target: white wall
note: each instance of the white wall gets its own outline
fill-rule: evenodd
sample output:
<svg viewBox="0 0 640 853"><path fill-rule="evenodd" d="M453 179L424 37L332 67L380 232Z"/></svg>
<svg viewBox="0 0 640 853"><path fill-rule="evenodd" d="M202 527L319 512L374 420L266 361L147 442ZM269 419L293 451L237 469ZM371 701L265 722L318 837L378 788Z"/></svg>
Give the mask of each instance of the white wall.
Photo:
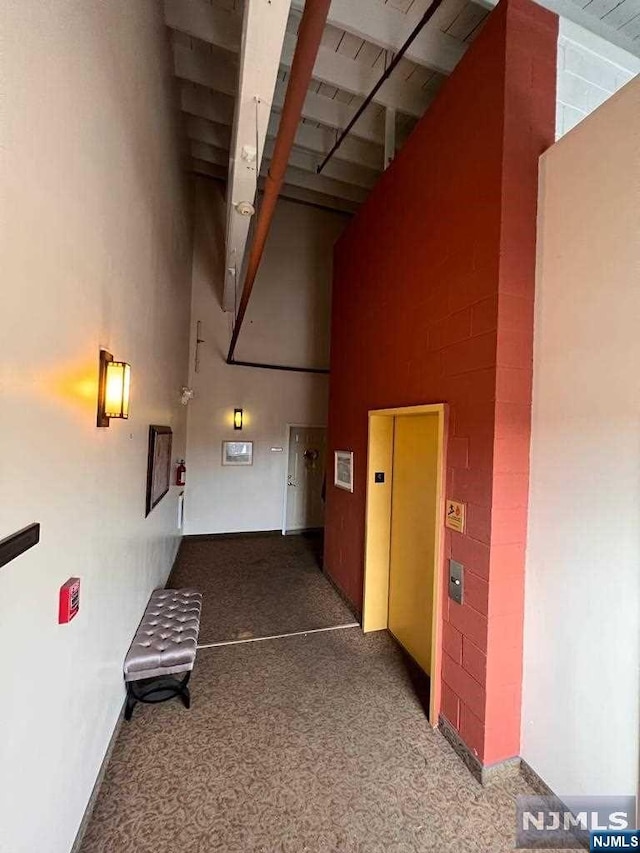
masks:
<svg viewBox="0 0 640 853"><path fill-rule="evenodd" d="M218 227L223 200L219 183L197 178L196 225L194 249L192 311L192 348L190 383L197 396L189 403L185 534L192 534L280 529L282 525L283 497L287 463L286 446L287 423L325 425L328 397L328 376L230 366L225 363L231 332L231 315L222 313L219 304L222 270ZM330 295L332 246L348 220L346 216L280 199L236 353L238 360L299 366L322 367L328 366ZM221 466L221 441L240 437L254 442L254 465L245 469ZM234 407L244 408L246 428L234 435L232 416ZM194 372L195 327L201 320L200 372ZM282 453L271 452L271 446L284 448Z"/></svg>
<svg viewBox="0 0 640 853"><path fill-rule="evenodd" d="M556 126L556 139L559 139L640 72L640 58L561 16L559 27L557 81Z"/></svg>
<svg viewBox="0 0 640 853"><path fill-rule="evenodd" d="M148 425L154 422L173 426L176 456L184 450L185 414L177 396L187 377L191 256L185 195L174 138L171 80L160 8L154 0L0 0L3 34L2 117L2 286L0 292L0 539L34 520L42 523L41 544L0 569L0 643L3 653L0 711L0 850L4 853L68 853L72 844L123 701L122 662L152 588L164 582L177 549L176 489L144 520ZM131 418L101 430L95 427L98 355L101 344L132 364ZM70 625L57 625L58 588L70 575L82 578L81 610Z"/></svg>
<svg viewBox="0 0 640 853"><path fill-rule="evenodd" d="M636 794L638 782L639 737L640 605L640 387L636 370L640 361L640 240L640 82L637 78L543 155L540 187L538 276L536 301L529 535L527 552L522 756L557 794Z"/></svg>
<svg viewBox="0 0 640 853"><path fill-rule="evenodd" d="M348 221L347 216L287 200L281 199L278 203L273 225L248 309L243 332L239 340L236 357L243 360L315 367L327 367L329 363L331 285L333 245Z"/></svg>

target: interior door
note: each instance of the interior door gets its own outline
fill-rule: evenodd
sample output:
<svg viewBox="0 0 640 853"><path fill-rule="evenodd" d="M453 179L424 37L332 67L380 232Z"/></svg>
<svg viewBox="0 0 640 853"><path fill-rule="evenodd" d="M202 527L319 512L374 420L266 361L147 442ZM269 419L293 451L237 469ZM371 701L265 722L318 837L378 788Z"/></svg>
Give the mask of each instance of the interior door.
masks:
<svg viewBox="0 0 640 853"><path fill-rule="evenodd" d="M325 457L326 429L321 427L291 427L289 438L289 454L288 458L286 508L286 531L320 528L324 525L324 505L322 492L325 469Z"/></svg>
<svg viewBox="0 0 640 853"><path fill-rule="evenodd" d="M389 588L389 630L423 670L430 675L431 666L437 498L438 415L407 415L395 417L394 437Z"/></svg>

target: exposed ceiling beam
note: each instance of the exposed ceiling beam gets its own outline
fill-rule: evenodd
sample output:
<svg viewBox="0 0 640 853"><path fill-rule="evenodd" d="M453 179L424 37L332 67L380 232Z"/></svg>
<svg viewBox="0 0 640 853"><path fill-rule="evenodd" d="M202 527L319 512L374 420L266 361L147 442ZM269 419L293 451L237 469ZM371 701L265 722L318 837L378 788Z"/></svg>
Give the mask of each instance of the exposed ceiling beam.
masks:
<svg viewBox="0 0 640 853"><path fill-rule="evenodd" d="M189 138L209 143L220 148L228 148L230 144L230 128L225 124L189 114L186 118L186 130ZM332 175L325 171L328 176L346 180L370 188L376 181L381 171L381 165L376 157L376 167L365 167L360 161L346 159L341 148L340 155L332 161L337 167L336 173ZM330 145L329 139L332 135L309 126L300 125L296 134L295 147L299 154L306 154L311 157L312 168L313 172ZM272 142L277 133L278 121L272 116L267 130L266 155L270 156ZM342 178L337 172L344 169ZM350 172L352 177L346 177Z"/></svg>
<svg viewBox="0 0 640 853"><path fill-rule="evenodd" d="M287 170L285 179L287 183L326 195L330 195L351 201L359 205L365 201L368 194L367 190L320 175L314 174L291 165Z"/></svg>
<svg viewBox="0 0 640 853"><path fill-rule="evenodd" d="M235 99L237 92L238 63L235 55L219 53L214 54L197 46L190 48L178 43L173 43L174 66L176 76L183 79L214 90Z"/></svg>
<svg viewBox="0 0 640 853"><path fill-rule="evenodd" d="M233 107L232 100L226 96L184 83L181 92L181 106L187 117L191 116L224 125L231 125L233 118ZM340 150L339 159L367 167L376 171L382 171L383 153L381 147L350 136L344 142ZM308 124L299 124L296 136L296 146L322 155L326 154L335 141L337 131L324 127L318 127ZM275 138L279 124L280 114L274 111L270 116L266 136Z"/></svg>
<svg viewBox="0 0 640 853"><path fill-rule="evenodd" d="M285 183L282 188L280 196L290 199L331 209L345 213L354 214L358 209L359 205L337 197L313 191L297 186ZM259 181L259 187L263 182L262 177Z"/></svg>
<svg viewBox="0 0 640 853"><path fill-rule="evenodd" d="M337 100L309 92L306 97L303 109L303 117L331 128L342 129L348 124L356 109ZM353 129L352 134L366 141L371 142L382 147L384 140L384 119L382 113L377 114L375 108L365 112ZM286 84L278 82L274 96L274 109L281 110L286 89Z"/></svg>
<svg viewBox="0 0 640 853"><path fill-rule="evenodd" d="M305 203L343 213L354 214L360 206L352 202L285 183L282 188L280 196L284 198ZM207 177L226 182L226 169L192 157L189 163L189 170L197 176ZM259 178L258 185L261 190L264 183L264 178Z"/></svg>
<svg viewBox="0 0 640 853"><path fill-rule="evenodd" d="M221 51L214 53L196 47L192 49L180 44L173 44L173 51L176 77L214 90L230 97L235 97L235 81L237 73L237 67L233 55ZM354 107L309 91L303 109L303 117L331 128L340 129L346 126L355 111ZM368 110L361 118L353 129L354 136L382 147L384 140L384 117ZM273 108L281 112L286 92L286 84L280 81L276 85L273 101Z"/></svg>
<svg viewBox="0 0 640 853"><path fill-rule="evenodd" d="M415 24L416 15L406 15L388 5L370 3L365 10L353 0L332 0L328 23L355 36L392 52L397 52L407 38ZM216 45L221 48L237 52L240 46L241 23L239 14L200 0L165 0L165 20L169 27ZM426 27L419 35L406 53L407 59L445 75L450 74L465 52L467 45L437 29ZM304 0L292 0L291 7L300 13L304 8ZM491 0L476 0L483 6L490 8Z"/></svg>
<svg viewBox="0 0 640 853"><path fill-rule="evenodd" d="M220 6L200 0L164 0L165 23L171 28L191 36L202 39L219 47L238 53L241 47L242 29L242 16L236 12L225 9Z"/></svg>
<svg viewBox="0 0 640 853"><path fill-rule="evenodd" d="M328 164L323 173L326 177L369 190L373 187L379 177L379 173L358 165L335 159ZM228 150L230 138L229 127L209 122L202 119L189 118L186 124L187 136L195 143L204 143L220 151ZM316 170L320 157L314 153L294 148L289 159L289 165L316 174ZM268 161L272 157L274 146L273 138L265 140L264 156Z"/></svg>
<svg viewBox="0 0 640 853"><path fill-rule="evenodd" d="M225 167L218 166L202 159L191 157L190 160L190 170L203 176L211 177L221 181L226 184L227 175L227 171Z"/></svg>
<svg viewBox="0 0 640 853"><path fill-rule="evenodd" d="M365 142L350 136L344 142L340 150L340 155L339 159L364 166L377 171L381 171L383 159L383 152L380 146ZM296 136L296 146L323 155L327 153L334 143L336 138L336 131L331 129L307 124L300 124ZM267 135L275 137L279 123L279 114L275 112L271 114Z"/></svg>
<svg viewBox="0 0 640 853"><path fill-rule="evenodd" d="M240 17L208 4L203 0L166 0L166 22L178 31L226 51L232 52L237 49L238 37L233 31L233 19L240 27ZM318 51L313 74L314 78L326 84L364 98L372 90L380 75L378 70L322 45ZM432 92L408 81L393 77L384 83L376 95L375 101L385 107L389 107L416 117L422 116L433 96ZM293 58L297 39L294 33L289 32L285 35L280 62L281 66L289 71Z"/></svg>
<svg viewBox="0 0 640 853"><path fill-rule="evenodd" d="M228 150L202 142L190 140L190 153L193 158L207 162L216 166L224 167L228 166Z"/></svg>
<svg viewBox="0 0 640 853"><path fill-rule="evenodd" d="M223 124L191 116L187 116L186 124L186 132L189 139L203 142L224 150L228 150L230 145L231 137L231 132L229 127Z"/></svg>
<svg viewBox="0 0 640 853"><path fill-rule="evenodd" d="M314 78L330 86L346 91L363 98L367 97L380 78L380 71L363 63L343 55L329 48L320 46L313 71ZM422 116L433 97L431 92L406 80L402 80L396 76L388 79L375 95L374 102L416 117ZM285 36L280 65L289 70L295 49L296 37L290 33Z"/></svg>
<svg viewBox="0 0 640 853"><path fill-rule="evenodd" d="M335 179L316 174L298 166L292 165L287 169L286 178L287 183L329 196L334 196L360 205L368 195L367 189ZM196 159L205 161L217 166L222 166L226 163L227 152L202 142L192 140L190 144L191 156ZM264 156L261 172L265 174L269 162L268 158Z"/></svg>
<svg viewBox="0 0 640 853"><path fill-rule="evenodd" d="M253 0L245 4L244 11L233 128L229 160L229 176L227 186L227 214L225 276L223 295L223 310L232 311L235 306L236 281L241 274L251 218L238 212L239 203L254 203L267 128L279 66L279 61L290 8L290 0ZM224 34L227 39L231 38L228 26ZM209 5L209 11L213 12L214 7Z"/></svg>
<svg viewBox="0 0 640 853"><path fill-rule="evenodd" d="M341 160L334 160L324 168L323 174L327 177L369 190L373 188L379 176L377 173L358 165L347 163ZM298 148L293 148L289 160L289 165L305 170L315 175L317 167L321 159L318 155ZM271 158L274 147L274 140L268 139L266 143L264 155L267 159Z"/></svg>
<svg viewBox="0 0 640 853"><path fill-rule="evenodd" d="M392 52L397 52L409 35L416 22L415 16L404 14L388 5L380 3L369 3L365 9L353 0L332 0L327 23ZM435 29L426 27L417 37L405 55L407 59L446 75L451 73L468 47L450 36ZM304 9L304 0L292 0L292 8L299 10Z"/></svg>
<svg viewBox="0 0 640 853"><path fill-rule="evenodd" d="M233 98L218 92L184 82L180 89L180 102L182 110L186 113L197 116L226 125L233 125L234 107Z"/></svg>

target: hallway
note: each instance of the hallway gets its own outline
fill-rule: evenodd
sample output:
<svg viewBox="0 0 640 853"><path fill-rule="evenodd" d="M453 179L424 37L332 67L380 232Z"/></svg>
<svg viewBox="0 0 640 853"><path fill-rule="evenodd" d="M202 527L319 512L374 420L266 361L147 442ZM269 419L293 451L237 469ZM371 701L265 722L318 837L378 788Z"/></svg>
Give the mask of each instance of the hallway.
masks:
<svg viewBox="0 0 640 853"><path fill-rule="evenodd" d="M521 778L482 789L442 737L428 726L399 649L386 633L363 635L358 626L341 630L200 649L193 674L191 711L174 701L155 706L138 706L131 723L123 724L81 849L83 853L210 853L286 853L425 851L505 851L513 849L514 797L529 790ZM202 630L214 630L212 615L221 602L237 616L232 632L242 625L265 625L277 613L270 603L269 587L313 590L297 611L314 618L314 601L322 600L326 615L330 598L337 614L344 606L317 568L312 570L308 545L302 539L244 538L185 542L173 579L183 585L207 584L206 565L227 574L214 603L204 598L210 614ZM230 562L230 553L251 554L254 567L270 562L268 585L262 573L266 611L260 614L260 583L253 577L246 596L230 581L234 572L244 580L251 576L251 562Z"/></svg>
<svg viewBox="0 0 640 853"><path fill-rule="evenodd" d="M629 829L639 819L629 801L640 793L640 476L640 387L629 368L640 362L640 240L640 0L99 0L0 0L4 38L2 81L2 291L1 360L0 642L4 650L0 751L0 853L391 853L514 850L518 793L553 794L531 818L523 801L519 824L538 827L542 848L561 801L594 818L589 796L616 798L597 826L621 812ZM157 696L178 688L183 700L136 707L129 723L121 718L155 675L181 680L156 684ZM438 411L437 433L418 418Z"/></svg>
<svg viewBox="0 0 640 853"><path fill-rule="evenodd" d="M320 570L323 542L320 534L306 534L283 537L266 533L247 536L230 535L225 537L191 537L183 541L167 587L194 587L203 593L203 607L199 639L199 646L287 634L356 624L353 615L332 588Z"/></svg>

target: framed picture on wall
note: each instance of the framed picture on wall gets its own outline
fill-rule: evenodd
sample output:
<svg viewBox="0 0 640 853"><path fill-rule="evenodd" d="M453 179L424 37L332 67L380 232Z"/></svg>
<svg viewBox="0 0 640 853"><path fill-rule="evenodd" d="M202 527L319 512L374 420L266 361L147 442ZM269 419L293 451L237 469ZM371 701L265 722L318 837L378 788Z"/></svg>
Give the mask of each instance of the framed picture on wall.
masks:
<svg viewBox="0 0 640 853"><path fill-rule="evenodd" d="M169 490L171 473L172 431L170 427L164 426L150 425L149 430L148 465L147 474L146 507L145 518L161 500Z"/></svg>
<svg viewBox="0 0 640 853"><path fill-rule="evenodd" d="M222 466L249 466L253 464L253 442L241 441L222 441Z"/></svg>
<svg viewBox="0 0 640 853"><path fill-rule="evenodd" d="M334 466L334 483L336 487L353 492L353 451L335 451Z"/></svg>

